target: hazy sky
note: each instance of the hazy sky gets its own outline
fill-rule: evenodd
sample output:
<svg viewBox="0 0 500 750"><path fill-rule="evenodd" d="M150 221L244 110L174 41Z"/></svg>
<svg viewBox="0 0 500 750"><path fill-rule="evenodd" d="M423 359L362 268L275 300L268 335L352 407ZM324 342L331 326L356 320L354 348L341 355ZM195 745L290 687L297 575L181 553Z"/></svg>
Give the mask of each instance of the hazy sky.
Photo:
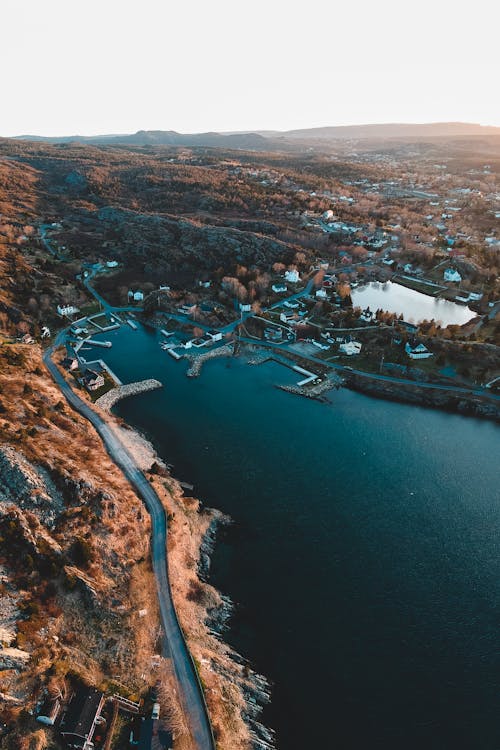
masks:
<svg viewBox="0 0 500 750"><path fill-rule="evenodd" d="M140 129L171 129L183 131L274 129L380 122L468 121L500 126L500 67L498 47L497 2L493 0L344 0L295 2L291 0L133 0L0 0L1 41L0 46L1 82L0 136L27 133L49 135L135 132Z"/></svg>

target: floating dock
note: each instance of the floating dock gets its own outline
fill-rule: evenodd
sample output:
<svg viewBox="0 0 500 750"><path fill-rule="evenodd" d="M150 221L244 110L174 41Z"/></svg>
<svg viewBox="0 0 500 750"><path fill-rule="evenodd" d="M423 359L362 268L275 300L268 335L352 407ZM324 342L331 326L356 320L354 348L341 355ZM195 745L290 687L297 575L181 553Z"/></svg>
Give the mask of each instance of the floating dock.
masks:
<svg viewBox="0 0 500 750"><path fill-rule="evenodd" d="M183 355L179 355L175 350L171 348L166 350L174 359L179 360L181 359Z"/></svg>
<svg viewBox="0 0 500 750"><path fill-rule="evenodd" d="M133 329L131 330L137 330L138 328L137 324L133 321L131 319L127 319L126 321L128 325Z"/></svg>

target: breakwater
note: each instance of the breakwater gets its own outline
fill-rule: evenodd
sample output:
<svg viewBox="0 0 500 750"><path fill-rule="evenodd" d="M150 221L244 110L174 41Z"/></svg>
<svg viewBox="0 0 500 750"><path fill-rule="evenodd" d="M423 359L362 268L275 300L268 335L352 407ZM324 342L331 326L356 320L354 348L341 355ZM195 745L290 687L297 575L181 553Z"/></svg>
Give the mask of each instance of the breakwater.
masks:
<svg viewBox="0 0 500 750"><path fill-rule="evenodd" d="M212 349L199 355L185 355L190 361L190 367L185 374L189 377L197 377L200 373L204 362L215 358L227 356L232 356L234 352L232 344L226 344L216 349Z"/></svg>
<svg viewBox="0 0 500 750"><path fill-rule="evenodd" d="M119 401L130 396L136 395L163 387L160 381L153 379L146 379L144 380L116 387L104 394L96 400L95 404L101 408L108 411Z"/></svg>

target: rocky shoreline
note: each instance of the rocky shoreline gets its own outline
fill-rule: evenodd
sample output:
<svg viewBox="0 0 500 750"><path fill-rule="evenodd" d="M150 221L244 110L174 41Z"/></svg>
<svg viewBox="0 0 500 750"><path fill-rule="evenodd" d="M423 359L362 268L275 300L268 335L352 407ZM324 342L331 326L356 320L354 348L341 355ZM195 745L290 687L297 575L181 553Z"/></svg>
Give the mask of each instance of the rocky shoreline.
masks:
<svg viewBox="0 0 500 750"><path fill-rule="evenodd" d="M246 660L225 642L224 636L229 629L229 622L234 610L234 605L229 596L219 593L209 582L211 559L219 531L231 524L231 519L218 510L204 507L194 498L186 497L178 481L171 476L164 461L157 454L151 442L138 431L128 426L119 426L117 422L114 426L147 475L155 468L150 478L161 497L160 483L167 486L166 508L169 513L169 567L176 610L187 639L188 645L203 680L210 716L216 733L226 722L229 728L224 727L225 741L220 741L220 747L229 750L274 750L274 732L259 721L263 708L271 699L271 688L267 679L254 671ZM195 580L187 590L187 598L179 584L191 575L191 560L195 563ZM188 524L192 529L184 539L177 536L178 531ZM216 694L225 697L222 704L212 702ZM224 710L233 714L224 719Z"/></svg>
<svg viewBox="0 0 500 750"><path fill-rule="evenodd" d="M345 386L349 388L377 398L404 402L421 406L441 409L469 416L491 419L500 423L500 401L496 402L475 395L429 387L424 388L415 383L397 383L359 376L350 372L345 378Z"/></svg>

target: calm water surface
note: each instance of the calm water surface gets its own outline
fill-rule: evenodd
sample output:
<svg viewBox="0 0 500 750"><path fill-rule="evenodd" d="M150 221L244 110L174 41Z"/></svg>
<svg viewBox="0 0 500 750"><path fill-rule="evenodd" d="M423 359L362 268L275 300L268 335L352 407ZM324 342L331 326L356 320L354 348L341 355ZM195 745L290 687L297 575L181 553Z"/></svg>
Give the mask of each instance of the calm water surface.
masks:
<svg viewBox="0 0 500 750"><path fill-rule="evenodd" d="M114 346L104 357L125 382L153 376L163 381L165 389L120 403L119 414L149 434L178 477L194 483L196 493L207 503L229 513L235 521L216 545L211 580L238 604L228 639L274 684L273 701L263 719L276 730L280 750L336 749L497 750L500 746L500 653L498 631L500 620L500 540L499 431L493 423L373 399L345 390L333 392L328 406L275 390L274 382L294 382L295 375L278 365L248 366L237 360L210 361L196 381L185 378L185 363L177 363L159 349L156 333L123 331L108 335Z"/></svg>
<svg viewBox="0 0 500 750"><path fill-rule="evenodd" d="M374 282L353 289L351 295L354 306L365 308L369 306L372 311L379 309L398 314L403 314L405 321L417 323L425 319L429 320L433 319L445 326L452 324L463 325L476 315L466 306L442 299L438 299L390 281L384 283Z"/></svg>

